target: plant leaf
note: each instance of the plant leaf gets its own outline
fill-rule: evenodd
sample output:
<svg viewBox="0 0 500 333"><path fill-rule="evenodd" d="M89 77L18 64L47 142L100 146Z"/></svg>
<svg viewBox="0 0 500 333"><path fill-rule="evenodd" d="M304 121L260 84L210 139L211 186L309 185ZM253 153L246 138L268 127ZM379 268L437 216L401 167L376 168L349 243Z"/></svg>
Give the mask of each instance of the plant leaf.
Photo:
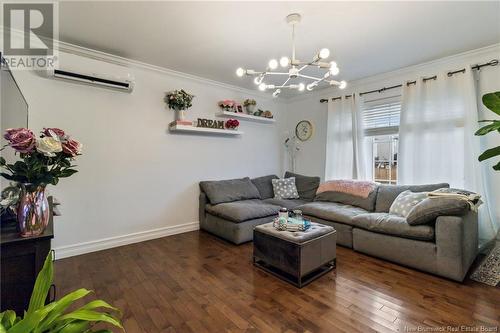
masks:
<svg viewBox="0 0 500 333"><path fill-rule="evenodd" d="M53 263L52 252L49 252L46 258L42 269L38 275L34 286L29 305L27 312L29 314L43 307L49 291L50 287L52 283L53 275Z"/></svg>
<svg viewBox="0 0 500 333"><path fill-rule="evenodd" d="M483 95L482 100L483 104L490 110L498 115L500 115L500 91L496 92L490 93Z"/></svg>
<svg viewBox="0 0 500 333"><path fill-rule="evenodd" d="M30 313L26 313L23 319L18 322L11 328L6 333L30 333L47 315L53 308L55 305L52 303L46 306L39 309L35 311Z"/></svg>
<svg viewBox="0 0 500 333"><path fill-rule="evenodd" d="M0 333L7 333L7 331L5 327L0 323Z"/></svg>
<svg viewBox="0 0 500 333"><path fill-rule="evenodd" d="M72 292L66 295L59 300L54 302L55 306L54 308L39 326L34 331L34 333L38 333L43 332L50 328L54 321L63 314L64 311L74 302L79 299L88 295L91 291L83 288Z"/></svg>
<svg viewBox="0 0 500 333"><path fill-rule="evenodd" d="M497 163L497 164L493 166L493 169L497 171L500 171L500 162Z"/></svg>
<svg viewBox="0 0 500 333"><path fill-rule="evenodd" d="M106 302L102 300L95 300L90 302L78 309L79 310L93 310L97 308L104 308L120 312L120 310L112 306Z"/></svg>
<svg viewBox="0 0 500 333"><path fill-rule="evenodd" d="M16 318L17 317L15 312L11 310L6 310L6 311L0 314L1 317L0 322L1 320L1 325L6 329L8 329L14 325ZM0 331L1 333L1 329Z"/></svg>
<svg viewBox="0 0 500 333"><path fill-rule="evenodd" d="M69 323L66 325L61 329L56 332L59 333L79 333L84 332L89 329L90 323L86 321L81 320L77 320Z"/></svg>
<svg viewBox="0 0 500 333"><path fill-rule="evenodd" d="M484 151L478 158L479 161L483 161L490 158L500 155L500 146L498 146Z"/></svg>
<svg viewBox="0 0 500 333"><path fill-rule="evenodd" d="M115 318L111 315L106 313L100 313L95 311L87 310L77 310L75 311L60 317L55 321L63 321L69 319L75 319L88 321L101 322L105 322L114 325L114 326L122 328L122 326L119 320Z"/></svg>
<svg viewBox="0 0 500 333"><path fill-rule="evenodd" d="M476 134L474 135L480 136L484 135L492 131L499 130L500 130L500 121L494 121L490 124L482 127L474 133Z"/></svg>

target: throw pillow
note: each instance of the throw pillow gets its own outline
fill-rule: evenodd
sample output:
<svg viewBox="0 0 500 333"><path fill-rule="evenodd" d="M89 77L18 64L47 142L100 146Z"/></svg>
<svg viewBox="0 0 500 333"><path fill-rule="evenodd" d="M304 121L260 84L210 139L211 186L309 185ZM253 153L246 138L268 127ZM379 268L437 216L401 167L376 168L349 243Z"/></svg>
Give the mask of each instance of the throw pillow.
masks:
<svg viewBox="0 0 500 333"><path fill-rule="evenodd" d="M217 181L204 181L200 182L200 188L207 196L211 204L215 205L220 203L251 199L260 199L261 197L257 188L248 177L238 179L225 180Z"/></svg>
<svg viewBox="0 0 500 333"><path fill-rule="evenodd" d="M301 175L286 171L284 177L285 178L295 177L295 182L300 199L312 201L314 198L317 190L320 184L320 177L314 177Z"/></svg>
<svg viewBox="0 0 500 333"><path fill-rule="evenodd" d="M468 211L469 206L467 202L461 199L434 197L436 198L426 198L411 209L407 217L407 223L411 225L417 225L428 224L435 221L438 216L463 215Z"/></svg>
<svg viewBox="0 0 500 333"><path fill-rule="evenodd" d="M252 183L256 186L261 196L261 199L266 199L275 197L274 196L272 183L272 179L278 179L279 177L275 175L270 175L268 176L264 176L251 179Z"/></svg>
<svg viewBox="0 0 500 333"><path fill-rule="evenodd" d="M401 216L406 218L413 207L422 201L427 198L427 192L419 192L415 193L410 191L411 190L406 190L399 194L394 201L390 207L389 212L391 214Z"/></svg>
<svg viewBox="0 0 500 333"><path fill-rule="evenodd" d="M289 177L291 178L277 179L272 179L273 190L275 199L298 199L299 196L295 182L295 177Z"/></svg>

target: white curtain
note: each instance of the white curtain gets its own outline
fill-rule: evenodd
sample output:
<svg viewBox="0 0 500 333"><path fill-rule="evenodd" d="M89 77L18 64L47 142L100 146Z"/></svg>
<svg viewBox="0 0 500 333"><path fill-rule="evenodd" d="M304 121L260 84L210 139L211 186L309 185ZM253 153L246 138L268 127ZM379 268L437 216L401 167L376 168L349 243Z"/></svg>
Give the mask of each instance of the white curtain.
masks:
<svg viewBox="0 0 500 333"><path fill-rule="evenodd" d="M366 179L366 167L364 149L364 143L361 112L358 101L359 97L353 94L353 97L347 98L343 96L342 99L328 102L328 113L326 157L325 180L337 179Z"/></svg>
<svg viewBox="0 0 500 333"><path fill-rule="evenodd" d="M473 135L478 126L477 99L472 70L469 66L464 73L459 73L449 77L444 73L438 74L436 80L427 80L417 79L417 84L409 86L403 83L403 96L399 134L399 144L398 183L405 184L418 184L444 182L450 183L451 187L462 188L480 193L487 200L488 196L483 189L482 167L477 160L479 153L479 138ZM480 238L491 239L498 228L489 217L487 201L480 210Z"/></svg>

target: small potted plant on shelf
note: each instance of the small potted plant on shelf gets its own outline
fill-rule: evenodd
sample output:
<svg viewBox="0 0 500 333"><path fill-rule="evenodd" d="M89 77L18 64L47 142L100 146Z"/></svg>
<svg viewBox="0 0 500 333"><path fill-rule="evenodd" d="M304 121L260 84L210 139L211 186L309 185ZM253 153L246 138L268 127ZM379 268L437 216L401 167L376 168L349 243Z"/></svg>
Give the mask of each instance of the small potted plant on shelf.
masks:
<svg viewBox="0 0 500 333"><path fill-rule="evenodd" d="M225 127L230 130L237 130L237 129L239 126L239 121L236 119L228 119L225 124Z"/></svg>
<svg viewBox="0 0 500 333"><path fill-rule="evenodd" d="M234 108L234 107L236 103L234 100L223 100L218 103L219 107L225 111L232 112L236 112Z"/></svg>
<svg viewBox="0 0 500 333"><path fill-rule="evenodd" d="M194 95L187 93L185 90L181 89L179 90L175 90L170 92L166 94L165 101L168 105L170 109L174 110L176 113L176 121L185 121L185 110L189 109L192 105L192 101L194 97Z"/></svg>
<svg viewBox="0 0 500 333"><path fill-rule="evenodd" d="M69 177L77 172L71 162L82 152L82 144L72 138L59 128L45 128L41 133L40 137L36 138L33 132L26 128L7 129L4 136L8 143L1 150L9 145L21 159L11 164L0 156L0 168L5 170L0 175L4 178L17 184L19 191L11 191L11 194L18 193L18 198L10 197L10 203L17 205L17 220L21 237L37 236L43 233L48 224L49 212L49 207L45 190L47 185L57 185L60 178Z"/></svg>
<svg viewBox="0 0 500 333"><path fill-rule="evenodd" d="M243 105L244 103L245 110L246 108L247 113L252 115L254 112L256 104L256 101L253 99L245 99Z"/></svg>

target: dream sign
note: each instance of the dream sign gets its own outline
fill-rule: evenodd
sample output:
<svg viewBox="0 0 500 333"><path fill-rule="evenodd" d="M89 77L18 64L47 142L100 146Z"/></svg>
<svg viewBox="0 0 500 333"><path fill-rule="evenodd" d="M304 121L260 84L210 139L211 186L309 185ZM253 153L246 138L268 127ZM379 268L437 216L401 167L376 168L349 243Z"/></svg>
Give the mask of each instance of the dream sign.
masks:
<svg viewBox="0 0 500 333"><path fill-rule="evenodd" d="M222 120L215 120L198 118L197 121L197 127L211 128L218 129L224 129L224 121Z"/></svg>

